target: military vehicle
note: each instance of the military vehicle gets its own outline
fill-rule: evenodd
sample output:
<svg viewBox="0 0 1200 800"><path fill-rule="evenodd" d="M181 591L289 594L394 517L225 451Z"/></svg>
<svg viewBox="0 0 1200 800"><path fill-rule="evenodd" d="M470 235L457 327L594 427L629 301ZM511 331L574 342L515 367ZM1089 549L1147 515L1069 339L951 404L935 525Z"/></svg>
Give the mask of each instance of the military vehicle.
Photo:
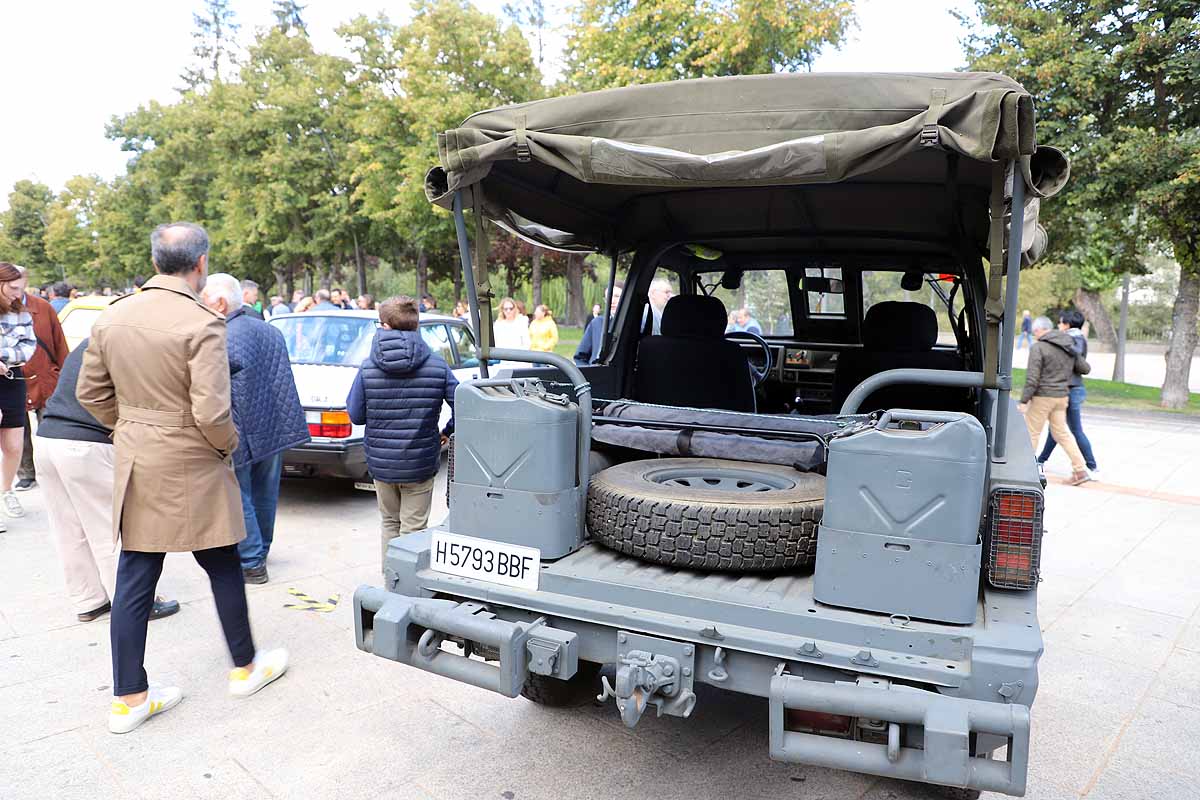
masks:
<svg viewBox="0 0 1200 800"><path fill-rule="evenodd" d="M369 653L499 693L554 706L610 699L631 728L649 708L687 723L701 683L767 700L772 759L926 782L957 796L1024 793L1042 640L1037 616L1044 487L1010 389L1019 275L1047 246L1038 204L1061 189L1070 171L1062 152L1036 143L1032 98L1019 84L997 73L764 75L635 86L484 110L439 137L440 164L426 178L429 199L454 213L480 359L531 364L459 386L446 523L390 542L380 587L362 586L354 595L357 645ZM490 223L546 248L599 254L611 263L608 293L624 290L597 323L582 366L553 354L491 348L492 292L485 267ZM648 288L666 280L675 294L661 309L649 304Z"/></svg>

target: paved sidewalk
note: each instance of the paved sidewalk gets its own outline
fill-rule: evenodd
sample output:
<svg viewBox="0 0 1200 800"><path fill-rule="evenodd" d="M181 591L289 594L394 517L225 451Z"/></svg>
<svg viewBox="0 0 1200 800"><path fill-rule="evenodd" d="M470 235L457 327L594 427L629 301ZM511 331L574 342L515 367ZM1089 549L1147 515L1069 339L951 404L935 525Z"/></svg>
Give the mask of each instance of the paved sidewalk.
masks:
<svg viewBox="0 0 1200 800"><path fill-rule="evenodd" d="M356 585L379 580L374 496L312 484L286 483L269 585L248 587L253 623L259 645L287 645L294 667L283 679L252 699L236 701L224 694L228 662L206 579L188 555L169 555L161 587L185 605L177 616L151 624L147 668L153 680L179 683L187 693L181 706L126 737L108 734L105 717L111 690L107 620L79 625L66 601L38 490L22 496L30 513L0 536L0 750L0 799L91 798L496 798L500 800L775 798L854 798L906 800L936 796L923 787L849 773L772 763L767 757L767 704L714 690L703 692L691 720L645 718L635 731L626 731L610 704L560 712L505 698L362 654L354 648L349 600ZM1077 488L1050 484L1040 616L1047 642L1036 704L1030 798L1193 798L1200 780L1196 743L1200 733L1200 505L1182 499L1200 496L1200 428L1155 420L1129 423L1084 416L1106 482ZM333 613L298 610L289 586L319 601L341 596ZM1066 459L1057 453L1048 468L1053 476L1066 474Z"/></svg>

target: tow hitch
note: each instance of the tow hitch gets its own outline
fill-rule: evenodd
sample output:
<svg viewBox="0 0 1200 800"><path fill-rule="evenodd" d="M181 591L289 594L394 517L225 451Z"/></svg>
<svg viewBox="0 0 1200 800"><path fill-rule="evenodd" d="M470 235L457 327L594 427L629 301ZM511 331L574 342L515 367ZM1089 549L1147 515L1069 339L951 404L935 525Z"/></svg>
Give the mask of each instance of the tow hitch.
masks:
<svg viewBox="0 0 1200 800"><path fill-rule="evenodd" d="M695 646L622 631L618 633L618 666L615 678L615 689L606 676L602 678L603 691L597 698L602 702L614 697L622 719L627 727L634 729L649 703L656 706L658 716L665 714L683 717L690 715L697 701L692 689L694 684Z"/></svg>

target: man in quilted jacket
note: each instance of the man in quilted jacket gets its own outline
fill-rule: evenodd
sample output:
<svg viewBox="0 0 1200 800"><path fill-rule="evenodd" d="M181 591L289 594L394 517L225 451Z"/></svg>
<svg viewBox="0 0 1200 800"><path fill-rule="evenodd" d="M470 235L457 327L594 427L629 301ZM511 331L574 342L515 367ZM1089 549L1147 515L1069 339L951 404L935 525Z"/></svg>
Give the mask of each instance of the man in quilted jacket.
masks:
<svg viewBox="0 0 1200 800"><path fill-rule="evenodd" d="M230 274L218 273L209 276L201 296L206 306L226 316L233 417L240 444L231 457L239 485L247 536L238 546L244 577L248 583L267 583L266 561L272 542L284 451L310 440L303 409L298 396L283 335L276 328L249 314L245 305L242 284Z"/></svg>
<svg viewBox="0 0 1200 800"><path fill-rule="evenodd" d="M423 529L428 525L434 480L440 465L441 442L453 431L453 416L439 437L438 424L443 401L453 406L457 381L448 364L427 346L418 332L419 313L417 300L401 296L384 302L379 309L381 325L373 344L371 355L360 367L346 402L352 423L366 426L365 447L368 466L374 479L381 516L381 548L384 557L391 538Z"/></svg>

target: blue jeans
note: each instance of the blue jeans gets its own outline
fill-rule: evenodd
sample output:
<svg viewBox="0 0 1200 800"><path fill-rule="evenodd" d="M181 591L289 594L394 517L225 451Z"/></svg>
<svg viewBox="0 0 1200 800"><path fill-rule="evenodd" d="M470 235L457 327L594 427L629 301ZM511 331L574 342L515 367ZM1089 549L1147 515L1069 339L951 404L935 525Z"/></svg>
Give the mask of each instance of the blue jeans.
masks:
<svg viewBox="0 0 1200 800"><path fill-rule="evenodd" d="M1032 338L1031 332L1022 330L1019 335L1017 342L1017 349L1022 349L1022 342L1024 342L1024 346L1027 347L1031 346Z"/></svg>
<svg viewBox="0 0 1200 800"><path fill-rule="evenodd" d="M265 562L272 543L282 467L282 452L270 458L237 468L236 475L239 484L247 537L237 546L243 569L261 567Z"/></svg>
<svg viewBox="0 0 1200 800"><path fill-rule="evenodd" d="M1079 447L1088 469L1096 469L1097 465L1088 439L1082 430L1081 411L1086 398L1086 390L1084 386L1069 387L1067 418L1067 424ZM1056 443L1052 436L1047 435L1047 440L1038 459L1039 463L1045 463L1055 449Z"/></svg>

